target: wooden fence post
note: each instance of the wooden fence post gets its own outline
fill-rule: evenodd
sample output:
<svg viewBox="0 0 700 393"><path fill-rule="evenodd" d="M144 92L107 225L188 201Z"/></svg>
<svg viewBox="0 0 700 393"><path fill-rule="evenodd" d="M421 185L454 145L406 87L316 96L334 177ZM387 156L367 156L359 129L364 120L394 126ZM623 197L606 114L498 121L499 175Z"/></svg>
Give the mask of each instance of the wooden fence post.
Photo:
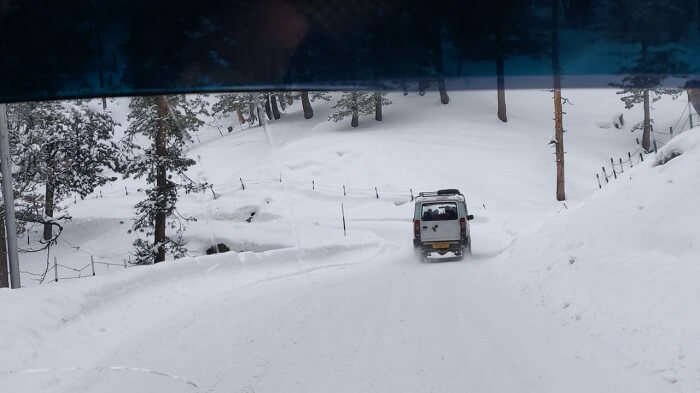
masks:
<svg viewBox="0 0 700 393"><path fill-rule="evenodd" d="M621 173L624 173L624 167L622 158L620 156L619 161L620 167L621 169L620 168Z"/></svg>
<svg viewBox="0 0 700 393"><path fill-rule="evenodd" d="M414 201L414 197L412 188L408 190L410 190L410 200L413 201Z"/></svg>
<svg viewBox="0 0 700 393"><path fill-rule="evenodd" d="M377 187L375 185L374 190L375 188L376 199L379 199L379 196Z"/></svg>
<svg viewBox="0 0 700 393"><path fill-rule="evenodd" d="M346 196L346 187L347 186L343 185L343 195Z"/></svg>
<svg viewBox="0 0 700 393"><path fill-rule="evenodd" d="M55 282L58 282L59 278L58 277L58 269L57 258L58 257L54 256L54 268L55 278Z"/></svg>
<svg viewBox="0 0 700 393"><path fill-rule="evenodd" d="M602 171L604 175L605 182L607 183L609 182L607 173L605 168L603 165L602 170Z"/></svg>
<svg viewBox="0 0 700 393"><path fill-rule="evenodd" d="M341 201L341 210L343 226L344 236L346 236L346 222L344 212L344 205Z"/></svg>
<svg viewBox="0 0 700 393"><path fill-rule="evenodd" d="M632 153L628 152L628 156L629 162L631 168L633 167L633 163L632 161L631 154Z"/></svg>
<svg viewBox="0 0 700 393"><path fill-rule="evenodd" d="M599 175L600 174L596 173L596 177L597 183L599 187L599 189L602 189L602 186L600 180Z"/></svg>
<svg viewBox="0 0 700 393"><path fill-rule="evenodd" d="M92 276L95 276L95 267L94 258L92 255L90 256L91 264Z"/></svg>
<svg viewBox="0 0 700 393"><path fill-rule="evenodd" d="M239 177L240 182L242 187L242 190L245 190L246 188L244 183L242 179L242 178Z"/></svg>

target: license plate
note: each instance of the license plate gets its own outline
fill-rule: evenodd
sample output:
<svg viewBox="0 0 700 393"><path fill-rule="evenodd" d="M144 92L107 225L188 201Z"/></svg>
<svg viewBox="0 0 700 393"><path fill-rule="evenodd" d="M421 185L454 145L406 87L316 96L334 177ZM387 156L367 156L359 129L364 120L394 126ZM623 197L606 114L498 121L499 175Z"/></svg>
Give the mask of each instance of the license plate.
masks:
<svg viewBox="0 0 700 393"><path fill-rule="evenodd" d="M432 246L433 249L443 249L448 248L450 247L450 243L445 242L441 242L439 243L433 243Z"/></svg>

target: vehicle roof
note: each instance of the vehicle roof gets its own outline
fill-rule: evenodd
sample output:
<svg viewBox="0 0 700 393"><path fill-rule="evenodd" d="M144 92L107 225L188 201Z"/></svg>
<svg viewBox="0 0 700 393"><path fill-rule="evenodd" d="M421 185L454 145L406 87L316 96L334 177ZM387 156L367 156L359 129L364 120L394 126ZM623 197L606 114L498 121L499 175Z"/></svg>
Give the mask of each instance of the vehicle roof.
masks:
<svg viewBox="0 0 700 393"><path fill-rule="evenodd" d="M416 203L431 202L436 202L449 201L454 202L459 201L466 202L465 196L457 194L451 195L444 195L418 196L415 200Z"/></svg>

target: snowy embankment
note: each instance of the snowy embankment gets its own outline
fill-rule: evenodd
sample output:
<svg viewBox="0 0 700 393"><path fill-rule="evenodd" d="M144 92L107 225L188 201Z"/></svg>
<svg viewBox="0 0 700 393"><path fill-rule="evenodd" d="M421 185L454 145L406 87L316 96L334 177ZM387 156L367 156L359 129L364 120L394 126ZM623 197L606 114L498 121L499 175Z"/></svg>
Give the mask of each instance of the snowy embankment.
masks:
<svg viewBox="0 0 700 393"><path fill-rule="evenodd" d="M698 270L691 261L700 237L692 230L699 217L692 198L700 189L696 129L679 136L660 151L658 158L683 153L661 166L649 159L600 192L592 174L600 164L631 149L635 137L626 129L601 129L595 122L611 118L621 106L615 91L573 91L564 94L576 105L566 106L567 204L554 202L554 165L551 147L551 93L544 91L509 91L509 124L495 119L495 92L456 92L446 107L434 97L392 95L382 123L362 118L359 130L325 121L329 106L317 106L315 120L305 121L296 107L270 125L273 147L258 127L220 136L215 128L206 129L188 153L200 162L190 175L214 183L214 193L185 196L178 207L183 214L199 218L184 233L193 258L121 271L15 291L0 291L0 301L6 311L0 317L0 385L16 391L79 392L165 391L174 392L388 392L467 391L574 392L611 391L658 392L696 389L700 349L691 332L700 330L700 321L684 306L699 296L693 286ZM473 220L474 256L460 263L420 264L412 255L409 192L456 186L465 192ZM119 258L129 254L131 235L126 233L141 184L131 180L104 186L102 196L67 204L75 220L66 227L65 238L80 251L63 244L51 251L65 264L83 265L90 255ZM654 111L658 123L675 120L682 104L661 100ZM225 242L234 252L201 257L211 243ZM23 269L41 269L46 255L24 257ZM339 204L344 203L348 234L344 237ZM640 117L637 108L625 112L625 120Z"/></svg>
<svg viewBox="0 0 700 393"><path fill-rule="evenodd" d="M655 157L621 176L620 180L607 189L545 221L536 232L518 238L499 260L501 267L509 272L503 276L551 312L559 324L573 330L583 338L580 343L582 356L601 362L610 361L602 357L599 348L605 348L617 354L627 367L639 369L644 373L656 374L670 384L678 384L678 391L687 391L699 388L697 377L700 370L700 320L694 310L700 295L700 258L700 233L697 229L700 218L696 195L700 195L700 129L696 128L676 137L661 149Z"/></svg>

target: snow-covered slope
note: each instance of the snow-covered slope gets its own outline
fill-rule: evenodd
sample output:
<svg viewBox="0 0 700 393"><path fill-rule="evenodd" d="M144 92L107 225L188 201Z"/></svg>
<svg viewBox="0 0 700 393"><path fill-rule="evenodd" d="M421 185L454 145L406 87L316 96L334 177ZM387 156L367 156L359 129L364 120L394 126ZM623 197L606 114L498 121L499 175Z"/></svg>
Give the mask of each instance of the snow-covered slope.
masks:
<svg viewBox="0 0 700 393"><path fill-rule="evenodd" d="M700 215L695 196L700 195L700 129L695 128L675 138L662 148L654 159L625 173L621 180L607 189L545 221L538 231L518 238L499 261L517 287L550 310L558 322L589 338L580 345L585 357L602 361L596 348L606 347L616 352L629 368L637 368L646 373L655 373L671 384L679 383L679 391L697 389L697 367L700 362L700 341L696 340L700 327L700 320L693 311L696 299L700 298L698 254L700 250L700 234L697 230Z"/></svg>
<svg viewBox="0 0 700 393"><path fill-rule="evenodd" d="M699 347L692 336L699 323L685 307L699 293L691 287L698 270L690 263L699 239L691 230L698 217L692 198L698 192L696 129L681 135L660 151L658 158L679 150L683 154L658 167L649 159L600 192L593 173L602 163L636 148L631 132L597 126L620 112L621 104L613 90L564 92L574 105L566 105L567 204L554 201L554 159L548 143L552 133L552 94L545 91L508 91L509 123L500 123L495 116L495 91L452 92L450 105L440 105L435 94L423 97L392 95L382 123L363 118L358 129L325 121L330 107L318 105L315 119L306 122L296 106L269 127L272 146L260 127L221 135L211 122L188 153L200 162L190 175L214 183L214 193L185 196L180 205L181 213L198 217L185 234L192 257L156 266L98 269L98 276L16 291L0 291L0 303L9 305L0 317L0 352L13 354L0 358L0 382L18 391L69 392L177 391L190 392L287 392L568 391L653 392L697 389ZM129 220L143 184L130 180L111 184L89 199L67 204L75 219L65 229L66 243L51 250L64 265L82 268L91 256L118 262L130 252ZM475 220L472 226L474 256L464 262L423 264L412 257L410 192L455 186L465 192ZM661 100L654 109L657 124L673 124L685 103ZM200 257L213 242L224 242L238 252ZM41 270L46 255L23 257L23 269ZM638 109L624 112L627 125L638 120ZM340 203L346 212L348 234L343 236ZM125 101L116 101L114 110L124 117Z"/></svg>

